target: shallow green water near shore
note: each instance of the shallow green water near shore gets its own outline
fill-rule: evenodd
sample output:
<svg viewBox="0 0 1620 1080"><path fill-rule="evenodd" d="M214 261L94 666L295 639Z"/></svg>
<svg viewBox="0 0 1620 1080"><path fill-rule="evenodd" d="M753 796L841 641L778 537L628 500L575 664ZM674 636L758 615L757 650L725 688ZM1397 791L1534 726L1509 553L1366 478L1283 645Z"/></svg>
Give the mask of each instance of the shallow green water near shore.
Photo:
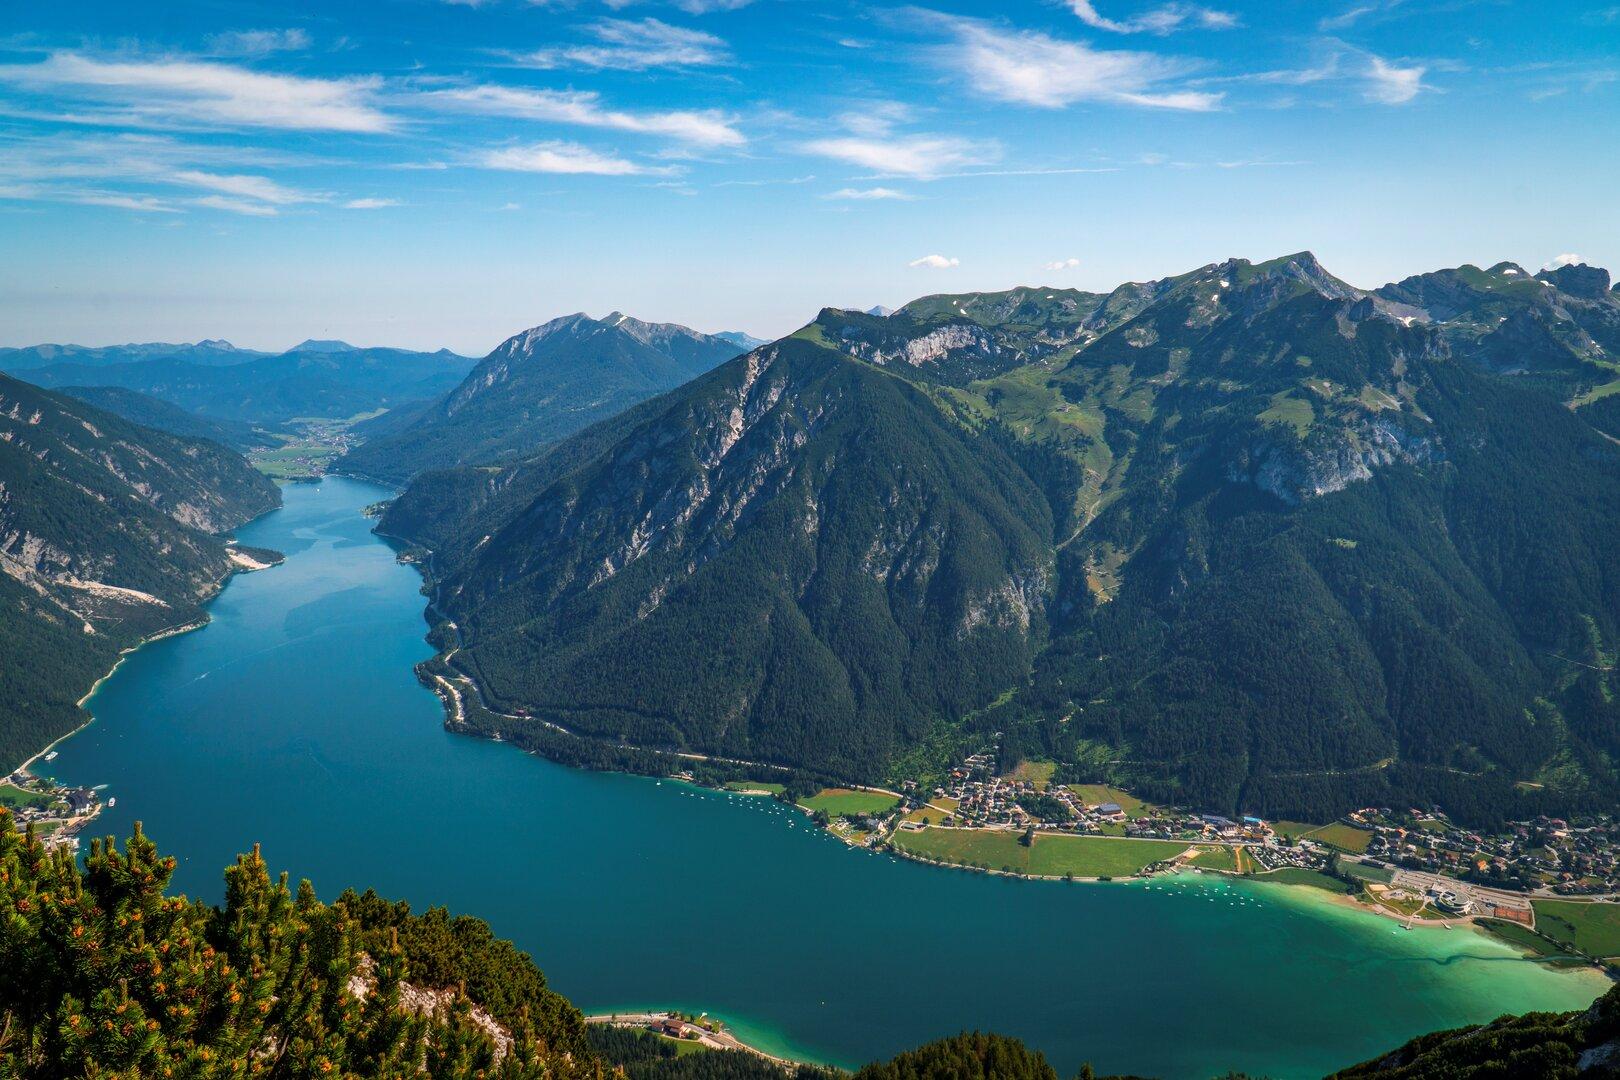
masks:
<svg viewBox="0 0 1620 1080"><path fill-rule="evenodd" d="M285 565L234 579L212 605L209 627L142 648L89 701L97 722L64 743L45 770L68 782L101 785L118 800L96 829L125 836L137 817L163 848L180 856L179 888L217 899L223 865L252 842L328 898L350 885L480 915L532 953L555 987L591 1012L667 1005L719 1013L744 1037L774 1052L849 1065L970 1027L1013 1033L1044 1050L1066 1076L1088 1059L1104 1071L1201 1078L1239 1069L1280 1078L1313 1076L1369 1057L1415 1034L1529 1009L1578 1008L1607 986L1597 975L1553 972L1474 932L1413 929L1333 904L1324 893L1196 876L1148 883L1093 885L1016 881L924 866L848 849L768 799L704 791L665 781L566 770L504 746L446 734L437 698L416 684L411 665L428 656L418 576L372 535L359 509L387 494L373 485L335 478L286 488L286 507L240 531L242 542L286 552Z"/></svg>

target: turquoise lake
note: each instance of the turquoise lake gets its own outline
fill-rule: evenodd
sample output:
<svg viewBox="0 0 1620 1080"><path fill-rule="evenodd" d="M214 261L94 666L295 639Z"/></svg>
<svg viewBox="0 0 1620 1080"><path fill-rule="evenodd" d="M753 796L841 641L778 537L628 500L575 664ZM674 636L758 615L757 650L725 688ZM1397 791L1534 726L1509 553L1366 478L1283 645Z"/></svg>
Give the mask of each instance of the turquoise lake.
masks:
<svg viewBox="0 0 1620 1080"><path fill-rule="evenodd" d="M1369 1057L1416 1034L1519 1011L1581 1007L1609 985L1595 973L1555 973L1470 930L1405 929L1307 890L1194 876L1146 884L1066 884L1008 880L924 866L849 849L770 801L642 778L568 770L504 746L445 733L438 699L416 682L411 666L428 656L419 576L372 534L360 508L390 494L371 484L335 478L285 488L285 507L239 531L242 542L286 552L285 565L233 579L211 606L212 624L134 652L87 703L97 721L58 746L58 758L35 766L65 782L103 786L116 801L94 831L127 836L134 819L179 860L178 889L217 900L225 864L258 840L272 866L310 879L326 899L350 885L480 916L531 953L555 987L589 1012L663 1006L713 1011L766 1050L849 1066L966 1028L1005 1031L1045 1051L1064 1076L1088 1059L1100 1070L1197 1079L1236 1069L1280 1078L1315 1076Z"/></svg>

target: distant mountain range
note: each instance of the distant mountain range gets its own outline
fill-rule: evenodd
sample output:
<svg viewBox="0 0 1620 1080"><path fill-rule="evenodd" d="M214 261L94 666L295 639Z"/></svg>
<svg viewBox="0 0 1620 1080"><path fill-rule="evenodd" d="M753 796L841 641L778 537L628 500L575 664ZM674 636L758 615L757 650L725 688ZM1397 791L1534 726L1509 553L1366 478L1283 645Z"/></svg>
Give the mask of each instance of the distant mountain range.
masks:
<svg viewBox="0 0 1620 1080"><path fill-rule="evenodd" d="M286 353L271 355L236 350L225 342L203 342L196 345L146 345L88 349L76 346L44 346L0 351L0 367L47 388L114 386L160 399L189 412L218 421L275 426L300 417L342 418L436 398L458 384L475 362L445 350L429 353L387 348L360 348L334 341L308 341Z"/></svg>
<svg viewBox="0 0 1620 1080"><path fill-rule="evenodd" d="M668 391L746 350L729 337L706 335L675 324L646 323L615 311L598 320L581 313L559 318L511 337L480 362L454 390L402 422L375 425L361 432L369 440L346 456L340 467L349 472L397 482L425 470L471 463L517 459L664 391Z"/></svg>
<svg viewBox="0 0 1620 1080"><path fill-rule="evenodd" d="M213 339L193 343L158 343L130 344L95 347L66 344L45 344L32 346L0 348L0 370L16 373L63 363L115 365L163 359L208 365L237 363L274 354L237 348L228 341Z"/></svg>
<svg viewBox="0 0 1620 1080"><path fill-rule="evenodd" d="M503 737L554 750L558 725L598 748L622 744L762 760L860 782L914 775L999 733L1003 756L1053 759L1065 777L1116 780L1165 801L1326 821L1351 806L1438 803L1465 821L1614 801L1620 793L1620 717L1612 661L1620 646L1620 384L1615 295L1603 270L1459 267L1369 292L1345 284L1304 253L1257 264L1237 259L1102 294L1043 288L922 298L887 316L828 309L802 330L511 465L425 474L387 511L381 528L434 549L441 612L461 628L455 666L479 679L494 707L536 719L493 718Z"/></svg>
<svg viewBox="0 0 1620 1080"><path fill-rule="evenodd" d="M180 437L140 426L78 400L0 374L0 702L0 775L84 720L75 701L113 665L120 651L151 635L204 619L201 606L235 565L219 535L280 504L279 489L234 452L209 441Z"/></svg>

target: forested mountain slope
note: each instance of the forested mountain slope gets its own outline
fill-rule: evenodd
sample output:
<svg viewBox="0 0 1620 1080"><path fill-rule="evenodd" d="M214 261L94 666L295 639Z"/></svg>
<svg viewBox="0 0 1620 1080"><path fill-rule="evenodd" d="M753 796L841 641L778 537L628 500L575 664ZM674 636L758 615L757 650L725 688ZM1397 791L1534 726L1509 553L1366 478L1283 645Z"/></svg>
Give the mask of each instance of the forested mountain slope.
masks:
<svg viewBox="0 0 1620 1080"><path fill-rule="evenodd" d="M424 470L523 458L546 445L700 375L744 351L732 340L702 334L679 325L646 323L615 312L599 320L575 313L510 337L479 364L457 388L402 427L379 434L345 456L343 469L399 483Z"/></svg>
<svg viewBox="0 0 1620 1080"><path fill-rule="evenodd" d="M210 419L140 392L116 386L71 386L62 388L62 393L146 427L189 438L210 439L244 453L251 449L275 445L276 439L246 422Z"/></svg>
<svg viewBox="0 0 1620 1080"><path fill-rule="evenodd" d="M198 621L202 604L234 565L224 543L216 536L280 504L279 489L232 450L209 441L184 438L142 427L69 397L0 375L0 699L7 703L0 724L0 772L4 772L83 720L75 703L114 662L118 652L150 634Z"/></svg>
<svg viewBox="0 0 1620 1080"><path fill-rule="evenodd" d="M441 605L458 617L466 644L457 661L479 672L495 701L540 710L572 729L609 739L800 763L842 774L872 776L876 765L921 736L935 716L975 709L1023 674L1041 633L1039 601L1050 575L1047 511L1037 489L992 442L971 438L911 384L808 341L790 339L748 354L657 402L605 449L535 493L520 487L522 504L484 512L476 526L497 512L506 524L472 545L442 571ZM387 512L383 531L408 536L408 505Z"/></svg>
<svg viewBox="0 0 1620 1080"><path fill-rule="evenodd" d="M1475 346L1477 328L1513 315L1449 300L1417 278L1373 293L1346 284L1304 253L1258 264L1237 259L1101 295L1037 289L921 300L886 317L828 309L801 332L514 467L425 474L384 517L383 530L435 549L442 612L462 625L466 647L452 662L481 681L496 704L618 742L728 754L870 780L938 723L965 746L997 737L1009 756L1037 755L1194 806L1316 818L1366 804L1427 800L1474 821L1616 799L1620 721L1611 684L1620 604L1620 451L1573 392L1607 376L1600 335L1613 299L1601 271L1551 272L1514 289L1509 301L1584 326L1596 349L1561 361L1557 380L1527 377L1550 363L1505 364Z"/></svg>
<svg viewBox="0 0 1620 1080"><path fill-rule="evenodd" d="M54 388L77 386L115 386L140 392L210 419L273 426L304 417L345 418L441 395L457 385L474 364L472 360L443 350L431 353L385 348L332 347L332 343L305 343L315 346L230 364L198 363L188 356L164 356L112 363L70 359L29 369L27 378L38 385Z"/></svg>

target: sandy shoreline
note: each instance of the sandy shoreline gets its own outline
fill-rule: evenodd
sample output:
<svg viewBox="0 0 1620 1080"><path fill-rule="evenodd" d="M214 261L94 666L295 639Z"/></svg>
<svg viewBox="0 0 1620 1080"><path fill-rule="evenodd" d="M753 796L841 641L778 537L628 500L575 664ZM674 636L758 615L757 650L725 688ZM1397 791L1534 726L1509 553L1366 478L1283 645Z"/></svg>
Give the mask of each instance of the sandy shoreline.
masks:
<svg viewBox="0 0 1620 1080"><path fill-rule="evenodd" d="M708 1049L746 1052L788 1069L804 1064L816 1065L822 1063L777 1056L746 1042L732 1033L729 1024L722 1020L723 1031L713 1032L695 1025L686 1025L700 1035L694 1041ZM585 1023L627 1028L635 1030L646 1030L671 1015L671 1010L643 1010L584 1014Z"/></svg>

